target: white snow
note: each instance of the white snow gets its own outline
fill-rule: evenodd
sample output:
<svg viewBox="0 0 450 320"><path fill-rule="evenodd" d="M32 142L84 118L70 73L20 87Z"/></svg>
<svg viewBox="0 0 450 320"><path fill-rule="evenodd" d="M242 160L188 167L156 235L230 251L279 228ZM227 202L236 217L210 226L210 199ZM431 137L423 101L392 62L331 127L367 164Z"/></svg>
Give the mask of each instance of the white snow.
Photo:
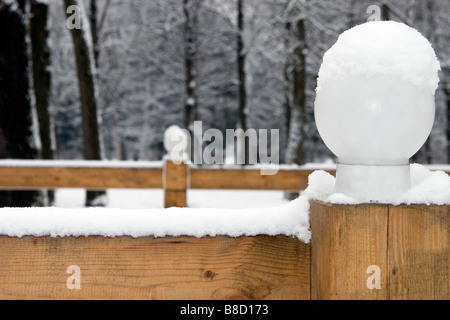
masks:
<svg viewBox="0 0 450 320"><path fill-rule="evenodd" d="M184 129L182 129L176 125L172 125L165 130L164 137L164 146L168 154L168 158L175 162L179 162L179 160L187 160L189 157L188 150L190 142L190 135L188 131Z"/></svg>
<svg viewBox="0 0 450 320"><path fill-rule="evenodd" d="M186 101L186 103L187 105L192 107L194 106L196 102L194 98L188 98Z"/></svg>
<svg viewBox="0 0 450 320"><path fill-rule="evenodd" d="M303 241L308 242L310 238L309 223L309 202L307 198L303 197L283 205L272 208L242 209L179 208L159 209L123 209L101 208L79 209L45 208L6 208L0 210L0 234L15 237L21 237L26 235L59 237L72 236L89 236L96 235L108 237L121 236L143 237L148 236L162 237L167 236L192 236L196 237L226 235L233 237L243 236L270 235L281 235L295 236Z"/></svg>
<svg viewBox="0 0 450 320"><path fill-rule="evenodd" d="M188 208L221 208L232 209L255 208L266 208L279 206L289 202L284 197L284 191L237 190L188 190L187 193ZM107 191L107 200L105 203L106 208L133 209L160 209L164 208L164 191L161 189L111 189ZM84 208L86 193L84 189L57 189L55 195L55 201L54 206L60 208Z"/></svg>
<svg viewBox="0 0 450 320"><path fill-rule="evenodd" d="M410 165L411 179L411 187L407 192L402 195L384 202L389 204L398 205L404 204L409 205L415 204L438 205L450 205L450 176L446 173L442 171L431 171L422 165L416 164ZM332 175L324 171L316 171L309 176L309 187L303 192L303 196L329 203L336 204L350 204L352 205L361 203L356 200L343 194L334 193L335 179Z"/></svg>
<svg viewBox="0 0 450 320"><path fill-rule="evenodd" d="M427 90L434 95L439 83L438 72L440 68L440 64L429 41L416 30L401 23L390 21L373 21L351 28L340 35L336 43L325 53L322 65L319 72L317 92L327 83L334 83L341 80L356 77L362 77L371 78L379 76L386 76L415 85L419 88Z"/></svg>

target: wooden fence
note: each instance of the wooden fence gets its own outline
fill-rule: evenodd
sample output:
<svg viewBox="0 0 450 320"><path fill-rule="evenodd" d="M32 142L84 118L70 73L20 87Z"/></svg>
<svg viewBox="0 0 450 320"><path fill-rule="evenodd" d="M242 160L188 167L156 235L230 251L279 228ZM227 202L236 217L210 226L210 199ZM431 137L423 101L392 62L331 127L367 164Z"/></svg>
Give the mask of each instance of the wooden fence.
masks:
<svg viewBox="0 0 450 320"><path fill-rule="evenodd" d="M160 300L195 299L293 299L297 300L366 299L378 300L399 299L450 299L450 206L395 206L371 204L357 205L335 205L313 202L311 206L311 244L306 244L293 237L280 236L230 237L224 236L197 238L184 236L155 238L151 237L72 237L58 238L29 236L21 238L0 236L0 299L156 299ZM72 287L73 265L78 268L78 287Z"/></svg>
<svg viewBox="0 0 450 320"><path fill-rule="evenodd" d="M100 190L118 188L143 189L165 189L165 207L187 207L187 189L250 190L273 190L300 191L306 189L308 182L308 177L314 170L310 169L292 168L288 169L281 167L276 175L261 175L261 170L254 167L240 168L207 168L192 166L184 164L177 165L169 161L165 162L159 167L137 167L133 165L106 165L95 162L76 165L69 163L65 164L39 161L39 167L31 161L22 163L2 165L0 161L0 190L23 190L73 188L83 188L91 190ZM334 170L329 170L330 174L335 174Z"/></svg>
<svg viewBox="0 0 450 320"><path fill-rule="evenodd" d="M396 206L379 204L335 205L312 201L310 219L312 235L311 244L305 244L295 238L283 236L228 237L224 236L199 238L189 237L138 238L124 237L73 237L59 238L26 236L22 238L0 237L0 299L384 299L450 299L450 206ZM297 191L306 188L310 170L281 170L276 176L261 176L258 169L208 169L185 166L176 166L169 162L160 168L48 166L0 166L0 189L31 189L71 187L93 189L124 188L165 188L167 205L185 203L187 188L283 190ZM73 265L79 268L80 287L70 287Z"/></svg>

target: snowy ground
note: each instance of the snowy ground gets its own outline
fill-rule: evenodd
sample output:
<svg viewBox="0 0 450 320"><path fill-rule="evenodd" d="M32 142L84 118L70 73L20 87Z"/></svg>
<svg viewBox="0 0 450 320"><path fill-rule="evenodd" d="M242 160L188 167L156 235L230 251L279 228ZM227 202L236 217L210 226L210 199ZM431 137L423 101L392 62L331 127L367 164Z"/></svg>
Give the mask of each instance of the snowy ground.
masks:
<svg viewBox="0 0 450 320"><path fill-rule="evenodd" d="M275 207L289 202L284 199L282 191L256 191L246 190L242 191L202 190L189 190L187 195L188 199L188 206L191 208L228 208L232 209L237 208L254 208ZM107 207L112 208L136 209L147 208L163 208L164 198L163 190L157 190L113 189L107 191L108 199ZM58 189L56 193L55 207L64 208L79 208L84 207L85 197L85 191L82 189Z"/></svg>

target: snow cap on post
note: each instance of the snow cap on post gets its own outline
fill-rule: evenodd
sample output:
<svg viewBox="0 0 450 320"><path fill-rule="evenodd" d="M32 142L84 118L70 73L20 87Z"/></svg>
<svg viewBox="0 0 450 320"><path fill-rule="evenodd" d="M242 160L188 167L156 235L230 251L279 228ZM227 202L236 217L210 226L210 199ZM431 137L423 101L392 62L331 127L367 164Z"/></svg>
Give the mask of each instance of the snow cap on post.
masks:
<svg viewBox="0 0 450 320"><path fill-rule="evenodd" d="M184 162L186 163L189 159L189 153L188 151L190 143L190 134L186 129L182 129L176 125L172 125L165 130L164 137L164 146L168 154L168 158L176 164Z"/></svg>
<svg viewBox="0 0 450 320"><path fill-rule="evenodd" d="M326 145L338 158L336 192L345 194L364 202L385 202L407 191L410 186L409 159L420 149L427 139L434 123L435 111L434 95L439 83L438 73L440 65L432 46L418 31L401 23L390 21L376 21L357 26L340 35L335 45L326 52L319 73L315 104L315 118L318 130Z"/></svg>

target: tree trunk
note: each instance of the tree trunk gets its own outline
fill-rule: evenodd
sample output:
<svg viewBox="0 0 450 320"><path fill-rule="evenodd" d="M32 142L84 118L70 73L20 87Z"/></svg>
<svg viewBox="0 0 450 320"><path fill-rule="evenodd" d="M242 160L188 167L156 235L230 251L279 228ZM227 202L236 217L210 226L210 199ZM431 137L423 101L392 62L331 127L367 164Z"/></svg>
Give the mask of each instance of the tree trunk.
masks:
<svg viewBox="0 0 450 320"><path fill-rule="evenodd" d="M447 146L447 163L450 163L450 68L443 69L444 78L448 80L447 81L444 85L444 91L446 104L447 124L446 130Z"/></svg>
<svg viewBox="0 0 450 320"><path fill-rule="evenodd" d="M89 40L89 38L85 33L90 31L89 24L82 1L76 0L64 0L65 12L68 6L75 5L80 9L81 29L74 28L70 30L73 42L75 54L81 103L82 124L84 151L85 159L90 160L101 160L101 151L97 110L97 104L95 82L95 65L92 44ZM105 191L88 191L86 195L86 206L102 205L100 197L104 195ZM67 12L67 19L72 15Z"/></svg>
<svg viewBox="0 0 450 320"><path fill-rule="evenodd" d="M437 28L436 23L435 16L436 12L434 2L432 1L426 1L427 23L428 36L427 37L432 44L434 44L436 37L435 33ZM427 140L425 144L425 149L426 163L428 164L432 164L433 162L433 152L432 147L433 137L430 135Z"/></svg>
<svg viewBox="0 0 450 320"><path fill-rule="evenodd" d="M285 122L285 131L286 151L289 142L291 122L292 120L292 107L291 103L292 97L292 81L291 77L292 71L291 72L292 64L292 60L290 52L290 47L291 43L290 39L291 35L291 22L289 21L285 23L285 32L286 30L284 46L285 52L284 77L284 100ZM287 154L283 154L285 164L287 161Z"/></svg>
<svg viewBox="0 0 450 320"><path fill-rule="evenodd" d="M381 9L382 21L389 21L390 19L390 9L388 5L387 4L383 4Z"/></svg>
<svg viewBox="0 0 450 320"><path fill-rule="evenodd" d="M435 13L433 1L419 1L415 6L419 6L415 11L416 14L415 19L418 26L422 26L422 30L424 30L425 37L433 44L434 44L435 37L434 33L436 28L434 15ZM411 162L424 162L430 165L433 161L432 150L432 139L431 135L430 135L420 150L411 158Z"/></svg>
<svg viewBox="0 0 450 320"><path fill-rule="evenodd" d="M304 144L306 137L306 59L305 51L306 47L306 38L305 21L303 17L298 18L299 12L299 8L291 8L292 12L287 12L288 21L290 25L290 30L288 35L291 40L289 47L290 58L290 72L286 78L289 82L288 86L291 89L290 112L289 137L286 158L288 163L293 164L302 165L304 161ZM292 200L298 197L298 193L287 193L286 198Z"/></svg>
<svg viewBox="0 0 450 320"><path fill-rule="evenodd" d="M291 137L294 143L291 158L291 162L299 165L303 164L304 158L303 152L306 135L306 60L305 51L306 47L305 26L304 19L298 19L295 30L296 45L294 51L294 60L293 91L293 100L292 111L294 124L291 125ZM292 134L296 136L292 138Z"/></svg>
<svg viewBox="0 0 450 320"><path fill-rule="evenodd" d="M348 0L347 3L348 3L347 8L347 19L348 17L347 28L349 29L355 26L356 25L355 16L355 5L357 4L354 2L358 0Z"/></svg>
<svg viewBox="0 0 450 320"><path fill-rule="evenodd" d="M447 115L447 127L446 131L447 141L447 163L450 163L450 89L447 89L445 92L446 97Z"/></svg>
<svg viewBox="0 0 450 320"><path fill-rule="evenodd" d="M0 158L27 159L33 159L36 154L31 144L33 140L30 95L28 71L27 36L27 30L24 17L25 13L25 1L12 2L0 0L0 124ZM29 207L36 204L38 193L34 191L0 191L0 207Z"/></svg>
<svg viewBox="0 0 450 320"><path fill-rule="evenodd" d="M244 51L244 41L243 37L244 31L244 10L243 6L244 4L244 0L237 0L237 60L238 76L239 90L238 88L239 95L238 106L239 114L239 125L241 129L245 132L248 128L247 115L247 102L246 79L246 73L245 69L246 61L246 54ZM242 136L242 141L239 143L243 143L245 159L245 163L248 164L249 162L249 144L247 140Z"/></svg>
<svg viewBox="0 0 450 320"><path fill-rule="evenodd" d="M31 41L33 74L33 82L36 110L39 126L39 135L41 143L41 159L50 160L54 158L54 152L52 146L52 134L51 119L49 111L49 105L51 85L51 74L49 70L50 66L50 50L48 44L48 3L35 0L31 0L31 11L30 24L29 28ZM54 190L47 191L48 201L50 205L54 202Z"/></svg>
<svg viewBox="0 0 450 320"><path fill-rule="evenodd" d="M198 28L198 10L202 1L196 0L183 0L183 10L185 18L184 29L184 60L185 82L185 95L186 95L184 103L184 127L191 133L191 145L190 147L192 160L194 160L194 154L199 151L194 149L194 144L193 123L197 117L197 104L196 87L197 89L196 78L197 74L196 67L197 44Z"/></svg>
<svg viewBox="0 0 450 320"><path fill-rule="evenodd" d="M89 15L91 31L93 45L94 59L96 68L98 69L99 65L99 53L98 32L97 12L98 12L97 0L91 0L90 3L90 15Z"/></svg>

